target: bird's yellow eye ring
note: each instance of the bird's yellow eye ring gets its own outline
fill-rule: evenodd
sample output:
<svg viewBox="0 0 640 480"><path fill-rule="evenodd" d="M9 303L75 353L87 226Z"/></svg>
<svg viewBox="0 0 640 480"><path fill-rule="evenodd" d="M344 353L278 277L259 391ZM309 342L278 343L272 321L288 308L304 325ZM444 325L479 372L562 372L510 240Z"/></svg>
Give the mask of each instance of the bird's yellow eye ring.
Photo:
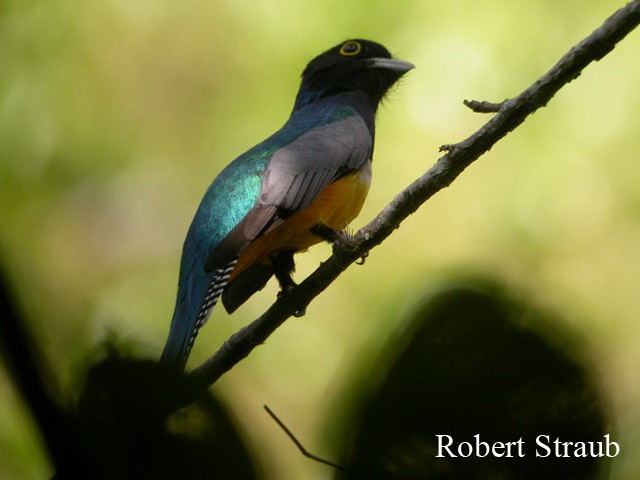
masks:
<svg viewBox="0 0 640 480"><path fill-rule="evenodd" d="M349 41L342 45L339 51L340 55L347 56L351 56L356 55L361 52L362 48L361 43L354 41Z"/></svg>

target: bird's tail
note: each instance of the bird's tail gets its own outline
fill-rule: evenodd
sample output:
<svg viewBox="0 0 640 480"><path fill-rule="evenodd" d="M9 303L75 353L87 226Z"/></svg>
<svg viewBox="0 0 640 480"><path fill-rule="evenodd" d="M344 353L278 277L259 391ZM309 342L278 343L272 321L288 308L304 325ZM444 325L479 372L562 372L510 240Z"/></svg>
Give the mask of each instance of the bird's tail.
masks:
<svg viewBox="0 0 640 480"><path fill-rule="evenodd" d="M168 338L161 357L161 362L177 369L183 369L200 328L204 325L227 285L231 274L237 262L236 258L221 268L217 269L212 274L201 274L188 279L189 284L185 286L181 285L179 291Z"/></svg>

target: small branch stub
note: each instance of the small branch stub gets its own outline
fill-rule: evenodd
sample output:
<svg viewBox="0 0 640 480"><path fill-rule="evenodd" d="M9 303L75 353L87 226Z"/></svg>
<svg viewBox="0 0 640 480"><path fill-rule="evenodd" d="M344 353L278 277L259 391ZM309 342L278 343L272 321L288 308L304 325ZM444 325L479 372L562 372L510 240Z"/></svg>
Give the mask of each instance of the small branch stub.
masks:
<svg viewBox="0 0 640 480"><path fill-rule="evenodd" d="M463 100L463 104L475 112L480 113L495 113L501 110L507 100L498 103L494 103L486 101L467 100Z"/></svg>
<svg viewBox="0 0 640 480"><path fill-rule="evenodd" d="M451 152L455 149L456 145L454 144L444 144L439 147L439 152Z"/></svg>

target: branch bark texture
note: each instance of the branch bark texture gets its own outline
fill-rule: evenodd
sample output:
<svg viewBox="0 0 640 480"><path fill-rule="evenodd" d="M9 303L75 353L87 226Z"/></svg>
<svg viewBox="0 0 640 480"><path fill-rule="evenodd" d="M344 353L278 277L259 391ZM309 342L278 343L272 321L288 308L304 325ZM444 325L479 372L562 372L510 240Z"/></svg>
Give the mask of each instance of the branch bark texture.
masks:
<svg viewBox="0 0 640 480"><path fill-rule="evenodd" d="M289 294L280 298L260 317L230 337L214 355L191 373L194 380L203 387L209 386L262 343L288 318L298 311L303 311L312 300L332 283L344 270L390 235L404 219L417 210L423 203L440 190L450 185L463 170L483 154L491 149L494 144L522 123L528 116L547 104L558 90L580 75L583 69L592 62L603 58L621 40L640 23L640 0L634 0L617 11L590 35L572 48L547 72L516 97L498 103L471 101L464 101L475 112L496 113L486 124L468 138L456 144L440 147L446 152L430 169L401 192L367 225L359 231L355 238L355 248L347 250L334 249L333 254Z"/></svg>

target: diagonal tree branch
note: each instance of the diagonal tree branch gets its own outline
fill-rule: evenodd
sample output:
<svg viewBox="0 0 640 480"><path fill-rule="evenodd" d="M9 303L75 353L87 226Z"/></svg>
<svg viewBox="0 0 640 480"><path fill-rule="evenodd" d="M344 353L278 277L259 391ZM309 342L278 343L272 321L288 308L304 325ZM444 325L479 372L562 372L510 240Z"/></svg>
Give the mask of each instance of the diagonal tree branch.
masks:
<svg viewBox="0 0 640 480"><path fill-rule="evenodd" d="M466 167L491 148L499 140L522 123L531 114L548 103L558 90L577 77L587 65L604 57L621 40L640 23L640 0L634 0L613 14L594 32L572 48L548 71L517 97L498 103L470 101L464 103L476 112L498 112L488 122L471 136L459 143L440 147L447 153L438 159L435 165L396 196L390 204L355 236L355 248L348 250L334 249L333 254L288 295L280 298L260 317L230 337L214 355L190 374L201 387L209 386L262 343L288 318L298 311L303 311L310 302L325 289L350 265L390 235L404 219L417 210L423 203L440 190L450 185Z"/></svg>

